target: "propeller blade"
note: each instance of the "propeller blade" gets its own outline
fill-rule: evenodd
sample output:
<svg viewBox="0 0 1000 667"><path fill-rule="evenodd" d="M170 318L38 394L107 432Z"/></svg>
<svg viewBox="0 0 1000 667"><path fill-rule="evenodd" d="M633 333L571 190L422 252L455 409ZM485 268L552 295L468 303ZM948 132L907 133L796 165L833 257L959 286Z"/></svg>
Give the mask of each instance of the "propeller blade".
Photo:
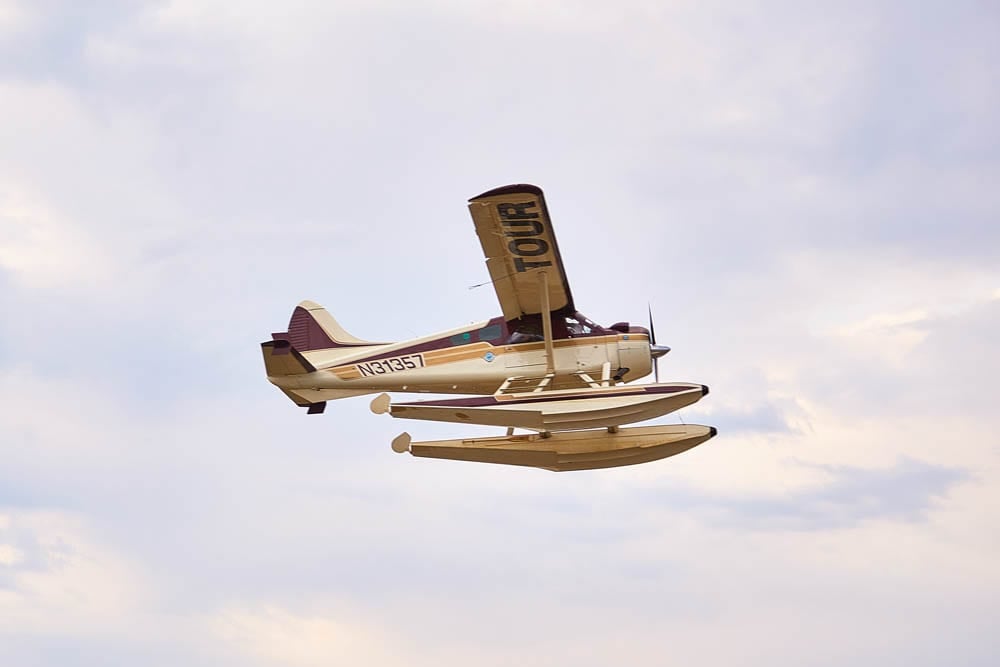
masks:
<svg viewBox="0 0 1000 667"><path fill-rule="evenodd" d="M649 302L647 302L648 316L650 335L650 343L654 346L656 343L655 330L652 317L651 306Z"/></svg>
<svg viewBox="0 0 1000 667"><path fill-rule="evenodd" d="M654 381L659 384L659 358L663 354L653 354L653 352L656 348L656 342L655 331L651 309L651 304L647 302L648 317L650 336L651 355L653 356L654 376Z"/></svg>

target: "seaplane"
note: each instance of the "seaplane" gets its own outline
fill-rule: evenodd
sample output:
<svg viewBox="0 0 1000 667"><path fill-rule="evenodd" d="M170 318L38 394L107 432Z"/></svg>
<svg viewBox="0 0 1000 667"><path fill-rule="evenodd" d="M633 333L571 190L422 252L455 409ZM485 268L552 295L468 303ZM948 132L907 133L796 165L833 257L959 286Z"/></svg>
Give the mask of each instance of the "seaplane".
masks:
<svg viewBox="0 0 1000 667"><path fill-rule="evenodd" d="M536 467L554 471L576 471L645 463L679 454L716 436L715 427L689 424L621 427L659 417L694 403L709 393L707 385L659 381L658 361L671 348L657 344L650 310L648 328L623 321L604 327L584 316L574 304L542 190L535 185L519 184L495 188L470 199L468 204L502 314L491 319L403 342L369 342L350 335L321 305L305 300L294 309L287 329L261 344L267 379L309 414L323 414L328 401L376 393L370 410L394 418L504 427L505 435L416 442L405 431L391 441L392 450L421 457ZM388 393L462 394L461 397L395 402ZM653 373L654 383L628 384Z"/></svg>

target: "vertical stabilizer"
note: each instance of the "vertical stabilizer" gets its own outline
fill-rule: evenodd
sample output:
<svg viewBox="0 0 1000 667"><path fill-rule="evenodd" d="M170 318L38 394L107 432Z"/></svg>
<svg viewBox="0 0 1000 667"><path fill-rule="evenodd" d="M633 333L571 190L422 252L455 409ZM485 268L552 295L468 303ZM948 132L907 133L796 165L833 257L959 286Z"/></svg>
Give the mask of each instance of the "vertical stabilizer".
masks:
<svg viewBox="0 0 1000 667"><path fill-rule="evenodd" d="M300 303L295 309L290 320L287 333L274 335L275 339L281 338L291 343L292 347L301 352L330 348L375 345L381 344L362 340L350 334L320 305L308 300Z"/></svg>

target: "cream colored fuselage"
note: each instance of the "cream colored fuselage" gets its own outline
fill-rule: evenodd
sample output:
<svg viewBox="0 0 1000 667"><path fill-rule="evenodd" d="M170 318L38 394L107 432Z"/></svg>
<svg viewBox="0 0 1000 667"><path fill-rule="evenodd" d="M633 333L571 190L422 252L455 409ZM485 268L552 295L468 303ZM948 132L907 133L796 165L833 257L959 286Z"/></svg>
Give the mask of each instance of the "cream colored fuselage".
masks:
<svg viewBox="0 0 1000 667"><path fill-rule="evenodd" d="M547 374L547 362L544 343L540 341L524 343L492 345L486 341L440 347L440 341L460 336L472 328L467 326L431 336L395 343L331 348L300 353L316 370L312 372L292 375L269 375L267 379L277 386L310 402L315 402L381 391L425 393L493 394L510 378L541 378ZM610 371L613 375L620 369L628 369L620 379L627 382L651 373L649 337L640 333L593 336L555 340L553 353L554 377L550 387L555 388L568 380L579 383L579 374L586 374L597 380ZM474 328L486 327L484 321Z"/></svg>

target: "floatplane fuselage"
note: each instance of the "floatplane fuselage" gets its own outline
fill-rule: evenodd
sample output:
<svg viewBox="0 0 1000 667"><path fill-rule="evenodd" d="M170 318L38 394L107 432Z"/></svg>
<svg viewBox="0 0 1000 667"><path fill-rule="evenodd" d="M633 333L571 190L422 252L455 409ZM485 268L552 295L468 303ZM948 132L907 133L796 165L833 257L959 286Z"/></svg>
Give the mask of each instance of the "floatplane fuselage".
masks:
<svg viewBox="0 0 1000 667"><path fill-rule="evenodd" d="M543 378L551 372L538 316L509 324L500 317L416 339L392 343L370 343L348 335L324 308L306 300L294 310L287 332L273 334L273 340L263 344L273 366L269 368L268 379L288 394L297 404L319 410L319 404L334 399L377 392L398 392L467 394L494 394L513 378ZM545 389L577 387L586 382L582 376L625 383L651 374L653 354L664 354L668 348L651 348L647 328L621 323L605 330L577 313L569 316L553 315L554 329L566 337L552 340L552 366L559 371ZM284 355L289 355L279 367L276 363ZM572 326L576 337L568 337Z"/></svg>
<svg viewBox="0 0 1000 667"><path fill-rule="evenodd" d="M699 426L648 427L619 430L618 426L657 417L695 402L709 392L705 385L686 383L625 384L650 374L657 359L670 349L657 345L650 329L623 321L604 328L575 310L541 190L534 186L518 185L495 189L469 201L492 280L504 313L498 317L416 339L392 343L369 342L350 335L321 305L305 300L294 309L287 331L273 334L262 346L268 380L311 414L323 413L328 400L378 393L371 410L400 418L502 426L508 428L504 437L413 443L405 432L393 441L394 450L421 456L533 466L556 470L578 470L640 463L679 453L714 436L715 428ZM393 403L385 392L474 395L469 398ZM515 427L535 434L515 437Z"/></svg>

